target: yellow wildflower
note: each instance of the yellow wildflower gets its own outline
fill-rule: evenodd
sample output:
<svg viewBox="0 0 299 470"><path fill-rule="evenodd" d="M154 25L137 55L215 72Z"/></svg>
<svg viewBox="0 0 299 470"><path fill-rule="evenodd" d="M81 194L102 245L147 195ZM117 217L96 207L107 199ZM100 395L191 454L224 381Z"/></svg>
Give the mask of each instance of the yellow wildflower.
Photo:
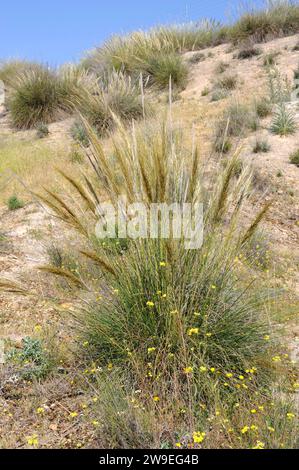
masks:
<svg viewBox="0 0 299 470"><path fill-rule="evenodd" d="M185 374L189 374L193 372L193 367L190 366L183 369L183 370Z"/></svg>
<svg viewBox="0 0 299 470"><path fill-rule="evenodd" d="M43 414L45 410L44 409L43 407L38 407L36 411L38 415L39 414Z"/></svg>
<svg viewBox="0 0 299 470"><path fill-rule="evenodd" d="M188 331L188 335L191 336L194 334L198 334L199 332L199 328L190 328Z"/></svg>
<svg viewBox="0 0 299 470"><path fill-rule="evenodd" d="M160 265L161 267L165 267L166 266L166 262L162 261L161 260Z"/></svg>
<svg viewBox="0 0 299 470"><path fill-rule="evenodd" d="M154 302L150 301L149 300L146 304L148 307L153 308L154 306Z"/></svg>
<svg viewBox="0 0 299 470"><path fill-rule="evenodd" d="M178 448L182 447L181 446L181 443L179 442L178 442L174 445Z"/></svg>
<svg viewBox="0 0 299 470"><path fill-rule="evenodd" d="M193 436L194 443L201 443L204 439L206 434L203 432L195 432L194 431Z"/></svg>
<svg viewBox="0 0 299 470"><path fill-rule="evenodd" d="M226 377L230 378L234 375L232 373L226 373Z"/></svg>
<svg viewBox="0 0 299 470"><path fill-rule="evenodd" d="M253 414L256 414L257 410L256 412L256 409L252 409L249 411Z"/></svg>
<svg viewBox="0 0 299 470"><path fill-rule="evenodd" d="M93 426L97 427L99 424L100 423L96 420L93 420L92 422Z"/></svg>
<svg viewBox="0 0 299 470"><path fill-rule="evenodd" d="M155 347L151 347L147 349L147 351L149 354L155 351L157 349Z"/></svg>
<svg viewBox="0 0 299 470"><path fill-rule="evenodd" d="M295 416L293 413L289 412L288 411L287 415L286 415L289 420L292 420Z"/></svg>
<svg viewBox="0 0 299 470"><path fill-rule="evenodd" d="M211 367L210 370L213 374L215 372L215 368L213 367Z"/></svg>
<svg viewBox="0 0 299 470"><path fill-rule="evenodd" d="M253 446L253 449L264 449L265 445L266 444L260 441L258 439L255 446Z"/></svg>
<svg viewBox="0 0 299 470"><path fill-rule="evenodd" d="M154 396L153 399L155 402L159 402L160 400L159 396Z"/></svg>
<svg viewBox="0 0 299 470"><path fill-rule="evenodd" d="M248 432L249 431L249 427L247 425L245 426L241 429L241 433L244 434Z"/></svg>
<svg viewBox="0 0 299 470"><path fill-rule="evenodd" d="M204 366L200 366L200 372L206 372L207 371L207 367Z"/></svg>
<svg viewBox="0 0 299 470"><path fill-rule="evenodd" d="M269 335L265 335L263 339L266 341L269 341L270 337Z"/></svg>
<svg viewBox="0 0 299 470"><path fill-rule="evenodd" d="M73 418L77 417L78 415L78 413L76 412L70 412L70 417Z"/></svg>
<svg viewBox="0 0 299 470"><path fill-rule="evenodd" d="M37 434L33 434L32 436L28 436L27 439L27 441L28 445L33 446L37 446L38 444L38 438Z"/></svg>

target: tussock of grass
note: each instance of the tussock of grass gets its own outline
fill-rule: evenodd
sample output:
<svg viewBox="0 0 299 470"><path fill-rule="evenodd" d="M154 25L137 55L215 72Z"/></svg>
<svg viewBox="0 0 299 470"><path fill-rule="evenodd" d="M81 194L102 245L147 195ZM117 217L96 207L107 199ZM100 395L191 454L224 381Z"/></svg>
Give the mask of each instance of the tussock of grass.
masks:
<svg viewBox="0 0 299 470"><path fill-rule="evenodd" d="M5 62L0 62L0 80L2 80L7 87L14 87L18 76L26 72L34 71L35 70L39 71L42 67L40 64L33 62L22 60L10 60Z"/></svg>
<svg viewBox="0 0 299 470"><path fill-rule="evenodd" d="M243 14L237 22L230 28L230 37L235 44L248 39L254 40L256 42L263 42L267 40L286 35L296 34L299 30L299 8L297 4L289 1L278 1L276 2L271 2L266 8L260 9L252 9Z"/></svg>
<svg viewBox="0 0 299 470"><path fill-rule="evenodd" d="M140 80L136 81L120 72L114 71L106 77L100 82L95 83L93 88L82 91L77 100L77 106L82 115L89 120L89 121L99 134L102 134L114 127L115 121L113 114L124 121L131 121L144 117L152 112L152 108L147 97L144 96Z"/></svg>
<svg viewBox="0 0 299 470"><path fill-rule="evenodd" d="M253 150L254 153L265 153L269 152L270 148L270 146L266 140L258 139L257 139L254 145Z"/></svg>
<svg viewBox="0 0 299 470"><path fill-rule="evenodd" d="M290 110L288 110L284 104L280 104L282 105L277 106L270 128L273 133L282 136L290 135L295 133L297 127L295 118L294 113Z"/></svg>
<svg viewBox="0 0 299 470"><path fill-rule="evenodd" d="M250 174L245 165L235 178L238 159L236 154L221 171L214 174L211 190L205 201L205 236L200 250L186 250L182 240L154 239L130 240L125 251L113 250L113 244L109 248L109 257L105 244L88 237L94 251L85 254L101 271L109 293L99 300L90 300L73 316L83 343L88 345L88 353L100 366L113 371L125 381L125 388L119 386L115 378L112 402L121 394L118 402L128 419L123 423L124 441L116 440L116 430L108 425L106 436L112 446L138 446L139 432L150 446L158 443L153 436L158 417L163 426L167 425L169 416L177 416L169 432L170 446L184 432L191 437L193 433L205 426L202 414L195 413L195 403L204 403L207 410L215 409L216 403L228 404L232 400L236 400L235 382L226 378L228 373L242 384L243 376L250 396L259 384L268 383L271 366L267 365L270 343L263 339L268 329L263 313L263 295L256 286L247 284L234 262L252 238L267 207L240 234L238 220L250 186ZM159 127L134 129L133 133L121 128L119 137L114 138L115 167L111 168L109 156L104 150L98 137L86 123L95 158L92 162L95 173L93 180L82 184L67 176L68 182L85 205L85 214L93 218L98 195L104 190L108 199L115 205L119 195L126 195L128 201L142 200L148 208L151 202L181 201L194 203L201 200L201 166L197 150L183 146L178 131L163 122ZM63 194L54 198L49 194L43 200L62 217L81 233L89 233L81 217L68 207ZM128 399L136 389L142 390L136 400L136 414L129 405ZM107 422L113 423L116 416L105 400L100 412L110 413ZM246 369L257 364L257 372L252 381L245 380ZM90 278L89 269L80 273L81 288ZM135 423L135 432L129 435L130 423ZM107 384L103 375L99 380L105 388ZM101 286L97 283L91 289L98 292ZM161 446L162 437L156 435ZM186 410L184 414L177 412L181 409Z"/></svg>
<svg viewBox="0 0 299 470"><path fill-rule="evenodd" d="M214 146L216 151L222 148L223 144L232 137L240 137L245 134L246 131L253 128L253 124L256 123L256 116L254 112L246 106L240 103L236 102L231 104L216 124L215 133L215 137Z"/></svg>
<svg viewBox="0 0 299 470"><path fill-rule="evenodd" d="M261 97L257 99L254 104L257 116L262 119L265 118L271 114L272 110L272 105L268 97Z"/></svg>
<svg viewBox="0 0 299 470"><path fill-rule="evenodd" d="M253 57L259 56L261 54L261 50L258 48L252 45L248 45L250 46L245 46L238 52L237 57L239 59L249 59Z"/></svg>
<svg viewBox="0 0 299 470"><path fill-rule="evenodd" d="M19 129L24 129L32 128L41 123L49 123L61 117L64 106L60 92L60 85L57 76L46 68L44 69L27 71L17 77L12 94L9 100L9 107L13 126Z"/></svg>

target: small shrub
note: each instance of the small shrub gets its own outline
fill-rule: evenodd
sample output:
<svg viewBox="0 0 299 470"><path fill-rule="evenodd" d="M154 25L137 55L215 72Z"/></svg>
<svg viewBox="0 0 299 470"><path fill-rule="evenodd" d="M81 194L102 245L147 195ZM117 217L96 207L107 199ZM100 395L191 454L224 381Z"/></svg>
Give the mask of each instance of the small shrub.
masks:
<svg viewBox="0 0 299 470"><path fill-rule="evenodd" d="M264 59L263 60L263 65L266 67L273 66L277 64L277 58L280 54L280 52L278 51L274 51L265 55Z"/></svg>
<svg viewBox="0 0 299 470"><path fill-rule="evenodd" d="M7 203L8 207L9 210L12 211L19 209L23 207L24 207L24 203L15 195L14 195L10 197Z"/></svg>
<svg viewBox="0 0 299 470"><path fill-rule="evenodd" d="M233 137L240 137L250 127L250 123L253 117L252 112L245 106L238 103L231 104L216 125L215 132L215 138L214 145L215 149L222 148L223 144L228 138Z"/></svg>
<svg viewBox="0 0 299 470"><path fill-rule="evenodd" d="M229 69L229 64L225 62L222 61L218 63L215 69L215 73L220 74L224 73L227 69L228 67Z"/></svg>
<svg viewBox="0 0 299 470"><path fill-rule="evenodd" d="M256 114L251 112L249 116L248 127L250 130L254 132L258 130L260 126L260 122L257 115Z"/></svg>
<svg viewBox="0 0 299 470"><path fill-rule="evenodd" d="M41 340L28 337L23 338L23 347L20 353L18 349L12 349L7 355L7 360L12 362L18 367L20 375L24 380L41 379L45 378L49 373L53 365L51 361L48 353L45 349Z"/></svg>
<svg viewBox="0 0 299 470"><path fill-rule="evenodd" d="M286 76L282 76L280 72L277 67L274 67L268 70L268 84L269 92L271 103L282 105L281 104L291 100L291 96L292 88L290 82Z"/></svg>
<svg viewBox="0 0 299 470"><path fill-rule="evenodd" d="M190 56L188 60L190 64L196 64L205 60L205 54L200 52L197 52Z"/></svg>
<svg viewBox="0 0 299 470"><path fill-rule="evenodd" d="M202 90L201 95L202 96L206 96L210 93L210 89L207 87L206 87Z"/></svg>
<svg viewBox="0 0 299 470"><path fill-rule="evenodd" d="M269 242L265 234L261 230L257 230L246 248L246 258L251 264L259 269L264 270L269 269L271 262L271 255Z"/></svg>
<svg viewBox="0 0 299 470"><path fill-rule="evenodd" d="M215 144L214 148L217 153L221 153L225 154L229 153L232 147L232 144L230 140L228 139L224 139L221 143L220 139L218 139Z"/></svg>
<svg viewBox="0 0 299 470"><path fill-rule="evenodd" d="M270 148L270 146L266 140L263 140L257 139L253 148L253 152L256 153L265 153L269 152Z"/></svg>
<svg viewBox="0 0 299 470"><path fill-rule="evenodd" d="M266 117L271 114L272 110L272 106L268 98L264 97L255 101L255 108L257 116L262 119Z"/></svg>
<svg viewBox="0 0 299 470"><path fill-rule="evenodd" d="M237 75L227 75L225 76L224 76L216 82L215 87L220 88L231 91L235 89L237 85L238 81L238 79Z"/></svg>
<svg viewBox="0 0 299 470"><path fill-rule="evenodd" d="M72 148L70 154L70 161L75 164L82 164L84 161L84 155L82 152L82 150L78 144L77 145L75 144Z"/></svg>
<svg viewBox="0 0 299 470"><path fill-rule="evenodd" d="M242 59L240 60L248 59L261 55L262 52L261 49L253 46L247 46L249 47L245 47L239 51L237 55L237 59Z"/></svg>
<svg viewBox="0 0 299 470"><path fill-rule="evenodd" d="M227 97L228 95L228 91L226 89L222 88L216 88L213 92L211 97L211 101L213 102L221 100Z"/></svg>
<svg viewBox="0 0 299 470"><path fill-rule="evenodd" d="M41 139L48 136L49 134L49 130L46 124L41 123L37 125L37 130L36 135L38 139Z"/></svg>
<svg viewBox="0 0 299 470"><path fill-rule="evenodd" d="M297 150L290 155L290 163L291 163L299 167L299 149Z"/></svg>
<svg viewBox="0 0 299 470"><path fill-rule="evenodd" d="M277 107L270 128L273 133L281 136L285 136L291 134L293 134L296 130L296 122L295 117L292 111L287 109L285 105L283 104Z"/></svg>
<svg viewBox="0 0 299 470"><path fill-rule="evenodd" d="M85 127L81 120L76 120L72 126L70 132L72 137L75 141L80 143L83 147L88 147L89 145L89 140L87 132Z"/></svg>

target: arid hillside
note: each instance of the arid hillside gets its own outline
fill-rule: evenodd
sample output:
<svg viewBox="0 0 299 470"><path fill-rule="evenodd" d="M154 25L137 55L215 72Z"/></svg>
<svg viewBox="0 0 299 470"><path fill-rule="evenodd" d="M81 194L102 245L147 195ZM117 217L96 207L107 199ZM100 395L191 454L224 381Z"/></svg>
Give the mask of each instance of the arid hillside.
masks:
<svg viewBox="0 0 299 470"><path fill-rule="evenodd" d="M0 430L0 448L47 447L91 447L108 445L103 439L107 426L106 420L113 422L112 414L104 414L99 404L112 390L100 388L96 372L103 367L92 355L80 356L77 346L83 341L74 326L73 312L81 305L87 306L94 294L97 298L108 296L105 282L96 285L98 271L90 269L90 291L81 290L80 282L87 282L80 273L81 267L77 252L85 249L85 241L70 224L66 224L44 200L46 189L56 196L65 191L67 201L79 208L78 196L72 193L72 185L61 176L60 170L81 182L84 174L92 176L88 158L90 149L74 131L78 116L59 116L56 122L48 123L44 135L37 135L37 129L17 129L13 126L11 112L3 106L0 117L0 276L4 289L0 294L0 337L4 342L9 358L0 368ZM204 186L208 190L210 180L216 172L229 166L231 156L239 154L235 177L244 170L252 174L252 178L235 234L241 234L266 204L270 203L250 245L234 260L243 280L267 286L268 304L265 308L269 329L278 338L279 350L271 355L276 367L286 368L290 383L281 385L278 398L298 402L298 386L295 363L299 358L298 310L299 306L299 100L297 84L299 77L299 34L265 42L251 43L241 48L232 42L183 53L182 58L188 72L185 87L146 92L145 99L151 101L152 112L146 117L149 128L167 112L175 127L183 132L183 149L197 145L204 178ZM238 441L242 447L266 446L285 447L294 445L295 438L288 427L293 425L293 411L283 404L287 423L274 424L266 404L252 403L246 419L235 414L231 417L221 399L209 417L208 425L201 421L208 447L236 447ZM151 399L154 404L145 419L149 420L161 405L168 421L157 430L154 442L138 428L136 442L131 436L130 422L119 426L127 426L123 436L111 436L111 446L141 445L140 441L172 445L189 447L188 433L174 432L174 422L163 403L164 388L160 389ZM78 283L39 269L43 265L71 272ZM100 137L104 150L114 159L113 137L108 133ZM198 410L207 406L204 391L194 406ZM140 401L137 388L127 413L137 412L131 405ZM237 368L218 372L243 377ZM116 127L114 137L121 138L123 130ZM107 365L108 371L117 368L111 359ZM133 124L138 130L144 125L142 120ZM263 427L266 422L267 434L254 429ZM125 125L129 136L132 117ZM79 213L85 218L87 209L82 206ZM178 416L185 412L183 402ZM234 204L233 192L228 199ZM142 390L143 382L136 380ZM242 378L236 384L242 386Z"/></svg>

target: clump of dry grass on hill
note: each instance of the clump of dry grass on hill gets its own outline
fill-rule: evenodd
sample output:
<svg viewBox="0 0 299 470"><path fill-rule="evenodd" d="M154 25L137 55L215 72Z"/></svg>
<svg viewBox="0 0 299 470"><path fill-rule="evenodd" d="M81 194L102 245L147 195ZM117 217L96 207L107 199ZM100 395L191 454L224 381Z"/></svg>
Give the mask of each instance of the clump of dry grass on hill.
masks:
<svg viewBox="0 0 299 470"><path fill-rule="evenodd" d="M80 95L84 96L85 88L89 88L89 81L95 81L94 75L102 80L107 75L111 76L113 81L113 74L118 73L129 77L134 83L139 81L141 75L145 86L153 86L157 89L168 88L171 79L172 86L180 90L185 87L188 76L188 66L181 56L182 52L195 50L225 42L234 41L242 46L239 58L251 57L259 52L255 47L244 48L244 41L260 41L282 35L292 34L299 30L299 7L288 2L276 2L266 9L246 12L234 25L225 26L213 21L161 27L146 32L135 32L123 37L115 36L87 56L78 67L73 67L57 72L39 64L16 61L7 62L0 67L0 76L11 89L8 103L14 126L19 129L31 128L41 123L48 124L66 113L72 113ZM129 107L129 98L127 93L122 93L116 90L114 94L113 108L123 109ZM125 115L138 114L137 99L132 99L130 105L133 109ZM103 115L103 123L97 127L107 128L106 121L111 121L110 117ZM107 114L104 109L97 114ZM119 104L115 105L118 98ZM136 96L135 90L132 96Z"/></svg>

